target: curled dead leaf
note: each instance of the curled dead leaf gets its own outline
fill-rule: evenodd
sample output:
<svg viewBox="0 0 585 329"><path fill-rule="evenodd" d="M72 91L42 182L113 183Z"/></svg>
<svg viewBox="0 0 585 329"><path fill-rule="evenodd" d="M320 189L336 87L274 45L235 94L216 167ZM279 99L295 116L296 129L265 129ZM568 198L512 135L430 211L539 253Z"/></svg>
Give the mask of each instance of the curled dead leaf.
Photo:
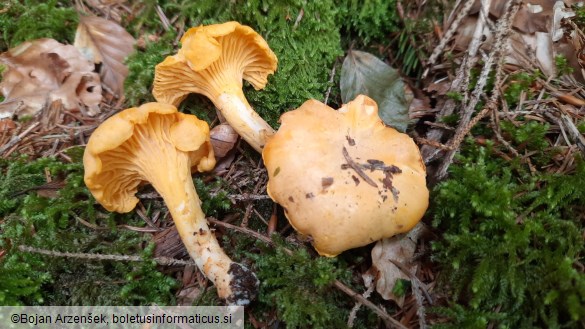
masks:
<svg viewBox="0 0 585 329"><path fill-rule="evenodd" d="M394 300L400 308L404 304L405 296L396 296L394 293L394 288L398 279L410 280L409 276L394 264L393 261L401 263L413 274L417 266L411 262L415 252L418 240L422 235L426 229L423 223L418 223L409 233L399 235L378 241L372 251L372 268L368 271L376 273L376 290L385 300Z"/></svg>
<svg viewBox="0 0 585 329"><path fill-rule="evenodd" d="M101 101L101 88L99 76L94 72L94 64L85 59L75 47L62 44L52 39L37 39L39 40L28 41L0 55L0 64L4 64L8 68L3 72L0 84L0 93L6 98L0 105L0 118L8 118L14 116L33 116L47 105L59 99L67 110L87 108L90 115L98 114L98 106ZM94 81L90 89L86 85L86 81Z"/></svg>
<svg viewBox="0 0 585 329"><path fill-rule="evenodd" d="M210 140L213 147L214 151L216 157L224 157L234 147L239 135L237 133L229 124L220 124L211 129L210 134Z"/></svg>
<svg viewBox="0 0 585 329"><path fill-rule="evenodd" d="M74 44L83 54L88 59L94 63L100 65L99 73L103 83L115 96L120 97L123 93L124 80L128 74L128 69L124 63L125 58L132 53L135 40L123 27L112 21L95 16L83 16L80 20L76 33Z"/></svg>

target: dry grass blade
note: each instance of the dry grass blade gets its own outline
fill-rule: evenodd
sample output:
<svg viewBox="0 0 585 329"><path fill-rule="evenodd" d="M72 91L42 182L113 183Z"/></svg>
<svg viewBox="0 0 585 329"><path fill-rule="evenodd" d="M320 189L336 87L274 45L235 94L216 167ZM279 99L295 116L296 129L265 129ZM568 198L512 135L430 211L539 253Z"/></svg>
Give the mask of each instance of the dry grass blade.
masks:
<svg viewBox="0 0 585 329"><path fill-rule="evenodd" d="M101 64L100 70L100 74L103 84L118 97L123 96L123 88L124 80L128 74L128 69L124 63L125 58L133 51L134 39L126 30L119 25L111 21L95 16L87 16L81 17L76 34L74 44L82 53L96 64Z"/></svg>

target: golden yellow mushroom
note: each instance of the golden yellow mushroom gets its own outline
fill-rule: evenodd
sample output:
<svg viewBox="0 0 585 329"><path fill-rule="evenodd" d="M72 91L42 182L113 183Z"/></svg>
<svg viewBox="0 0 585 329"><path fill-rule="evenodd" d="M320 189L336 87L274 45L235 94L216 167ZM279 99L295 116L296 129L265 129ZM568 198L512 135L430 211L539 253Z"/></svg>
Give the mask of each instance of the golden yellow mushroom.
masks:
<svg viewBox="0 0 585 329"><path fill-rule="evenodd" d="M282 206L292 226L299 232L310 237L315 248L323 256L334 256L348 249L363 246L378 240L408 231L419 222L428 206L428 190L426 186L426 171L418 148L410 137L384 125L378 115L377 105L371 98L361 95L337 111L324 104L314 100L307 101L299 108L281 115L281 128L267 143L262 154L269 176L267 191L270 197Z"/></svg>
<svg viewBox="0 0 585 329"><path fill-rule="evenodd" d="M203 94L211 100L230 125L255 149L260 152L265 144L266 138L275 132L251 107L242 91L243 79L247 80L258 90L265 87L268 75L273 74L277 66L277 59L264 39L250 27L241 25L235 21L221 24L190 28L181 39L182 46L176 55L167 57L164 61L156 66L153 93L157 101L177 105L190 93Z"/></svg>
<svg viewBox="0 0 585 329"><path fill-rule="evenodd" d="M133 210L138 201L135 195L139 186L148 182L157 190L164 200L171 214L179 234L187 250L205 276L215 284L218 290L218 296L231 305L247 305L257 292L258 281L255 275L243 265L233 262L225 253L209 228L191 177L192 167L200 171L210 171L216 164L210 141L208 124L194 116L179 113L172 104L149 103L136 108L127 109L109 118L96 129L88 141L84 155L85 183L98 202L108 210L125 213Z"/></svg>

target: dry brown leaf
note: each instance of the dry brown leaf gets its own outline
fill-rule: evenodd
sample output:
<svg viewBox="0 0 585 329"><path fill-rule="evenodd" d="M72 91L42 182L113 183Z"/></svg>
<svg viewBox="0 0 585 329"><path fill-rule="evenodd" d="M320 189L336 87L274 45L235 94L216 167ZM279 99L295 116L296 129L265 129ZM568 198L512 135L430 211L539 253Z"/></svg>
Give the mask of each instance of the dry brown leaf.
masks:
<svg viewBox="0 0 585 329"><path fill-rule="evenodd" d="M199 287L195 286L191 286L189 287L185 287L178 292L177 297L177 306L192 306L194 301L199 298L199 297L202 293L202 289Z"/></svg>
<svg viewBox="0 0 585 329"><path fill-rule="evenodd" d="M522 2L512 24L513 27L524 33L547 32L548 28L549 22L553 14L553 8L557 2L563 2L558 0L530 0ZM498 20L504 13L505 5L508 0L492 0L490 4L489 14ZM481 6L481 0L476 0L469 14L474 14L478 13Z"/></svg>
<svg viewBox="0 0 585 329"><path fill-rule="evenodd" d="M451 86L450 82L446 80L443 80L439 82L431 82L428 86L424 88L424 90L430 93L435 93L440 96L446 95L449 90L450 90Z"/></svg>
<svg viewBox="0 0 585 329"><path fill-rule="evenodd" d="M28 41L0 55L0 63L7 67L0 83L0 93L6 98L0 105L0 118L25 115L32 116L44 108L46 104L59 100L67 110L87 108L90 115L98 114L98 106L101 100L101 88L98 75L94 72L94 64L90 62L73 46L62 44L52 39L37 39L39 40ZM87 81L93 81L92 86L87 85Z"/></svg>
<svg viewBox="0 0 585 329"><path fill-rule="evenodd" d="M394 287L398 279L410 280L409 276L396 266L391 260L401 263L413 273L415 273L415 265L411 263L412 258L416 249L417 241L426 229L424 225L419 222L409 233L399 235L378 241L372 251L372 261L373 265L371 271L378 274L376 276L376 290L385 300L394 300L400 308L404 304L405 296L398 297L393 292Z"/></svg>
<svg viewBox="0 0 585 329"><path fill-rule="evenodd" d="M563 37L566 32L561 23L562 20L575 15L569 6L572 1L546 0L531 0L522 3L520 8L514 19L512 34L508 41L508 54L506 58L506 63L521 67L534 63L546 76L554 76L556 69L555 57L560 54L564 54L575 71L580 71L575 55L574 44ZM476 7L472 14L464 19L458 29L454 44L456 50L466 51L471 40L478 21L479 0L475 2ZM500 18L503 14L503 10L506 0L492 0L490 8L490 15L494 18ZM493 44L493 36L487 25L483 31L483 49L490 48Z"/></svg>
<svg viewBox="0 0 585 329"><path fill-rule="evenodd" d="M94 16L81 17L76 33L74 44L85 56L96 64L101 64L100 69L100 76L103 83L115 96L120 97L123 95L123 89L124 81L128 73L128 69L124 63L125 58L132 53L135 40L123 27L112 21Z"/></svg>
<svg viewBox="0 0 585 329"><path fill-rule="evenodd" d="M237 133L229 124L225 123L216 126L210 130L210 140L213 147L215 156L218 157L224 157L234 147L239 135Z"/></svg>

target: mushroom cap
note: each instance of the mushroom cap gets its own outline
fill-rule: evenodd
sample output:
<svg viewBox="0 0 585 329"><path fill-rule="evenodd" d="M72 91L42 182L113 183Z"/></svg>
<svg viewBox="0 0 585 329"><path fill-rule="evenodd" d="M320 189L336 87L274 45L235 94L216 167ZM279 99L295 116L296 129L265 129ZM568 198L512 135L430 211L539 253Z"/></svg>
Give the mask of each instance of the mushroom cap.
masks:
<svg viewBox="0 0 585 329"><path fill-rule="evenodd" d="M375 241L408 231L418 223L427 209L429 192L426 186L426 171L418 148L410 137L384 125L378 114L377 104L371 98L361 95L337 111L315 100L308 100L299 109L282 114L280 130L268 141L263 151L263 157L269 176L267 191L270 197L282 206L292 226L299 232L310 237L316 250L323 256L334 256L348 249L363 246Z"/></svg>
<svg viewBox="0 0 585 329"><path fill-rule="evenodd" d="M214 101L221 93L241 90L243 84L242 79L248 80L256 90L264 88L267 82L267 77L275 72L277 65L277 59L265 40L251 28L232 21L226 23L195 27L188 30L181 39L182 46L176 55L167 57L164 61L156 66L153 93L157 101L177 105L190 93L200 93Z"/></svg>
<svg viewBox="0 0 585 329"><path fill-rule="evenodd" d="M215 165L215 159L209 136L209 125L195 116L181 113L172 105L152 102L136 108L129 108L107 119L94 131L87 144L83 159L85 172L84 181L97 201L110 211L129 212L134 208L138 201L135 195L139 185L152 179L149 168L164 172L169 169L180 171L180 163L186 163L190 166L185 170L191 170L194 165L198 171L210 171Z"/></svg>

